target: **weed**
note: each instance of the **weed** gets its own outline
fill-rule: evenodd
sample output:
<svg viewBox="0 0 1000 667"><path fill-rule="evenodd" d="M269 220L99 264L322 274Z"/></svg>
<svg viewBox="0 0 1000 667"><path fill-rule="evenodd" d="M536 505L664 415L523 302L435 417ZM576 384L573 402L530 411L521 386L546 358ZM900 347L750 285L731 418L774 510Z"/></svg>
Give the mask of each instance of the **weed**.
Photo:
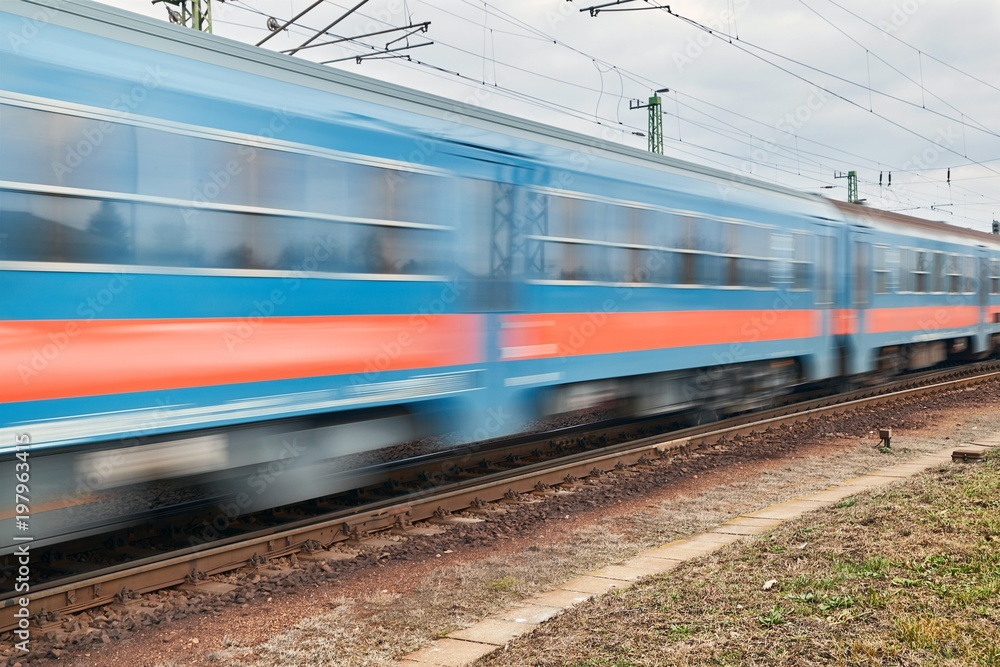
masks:
<svg viewBox="0 0 1000 667"><path fill-rule="evenodd" d="M786 619L783 612L779 606L775 606L771 611L764 615L758 617L758 621L765 627L774 627L782 624L786 622Z"/></svg>
<svg viewBox="0 0 1000 667"><path fill-rule="evenodd" d="M855 604L855 599L851 596L847 595L845 596L826 597L819 605L820 610L843 609L851 607Z"/></svg>

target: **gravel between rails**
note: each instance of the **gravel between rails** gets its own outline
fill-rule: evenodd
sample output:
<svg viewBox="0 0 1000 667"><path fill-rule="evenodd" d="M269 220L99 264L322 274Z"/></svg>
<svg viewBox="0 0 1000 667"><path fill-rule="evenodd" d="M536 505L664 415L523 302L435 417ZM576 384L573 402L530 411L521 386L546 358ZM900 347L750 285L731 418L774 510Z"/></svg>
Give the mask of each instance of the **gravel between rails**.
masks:
<svg viewBox="0 0 1000 667"><path fill-rule="evenodd" d="M392 544L360 548L356 559L323 563L272 563L269 567L286 566L287 572L240 572L219 578L239 586L218 599L171 590L148 595L131 609L98 608L34 635L31 655L13 653L8 636L0 639L0 664L130 667L326 665L387 665L439 635L465 626L517 600L552 587L575 575L625 558L640 550L702 530L741 513L812 491L920 454L1000 431L1000 382L995 381L928 397L920 397L742 437L640 469L567 493L539 496L480 515L481 523L454 526L440 534L421 537L392 537ZM893 448L889 453L879 450L877 428L893 427Z"/></svg>

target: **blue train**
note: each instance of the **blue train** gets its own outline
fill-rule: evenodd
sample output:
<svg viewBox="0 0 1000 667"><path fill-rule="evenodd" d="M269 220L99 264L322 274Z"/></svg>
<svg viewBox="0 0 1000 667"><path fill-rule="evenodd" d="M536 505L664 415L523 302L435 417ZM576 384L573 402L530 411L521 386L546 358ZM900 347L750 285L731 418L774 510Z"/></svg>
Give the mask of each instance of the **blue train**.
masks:
<svg viewBox="0 0 1000 667"><path fill-rule="evenodd" d="M31 452L33 528L39 538L67 536L98 520L84 508L110 489L170 478L236 479L247 511L330 491L337 457L434 433L455 432L457 441L481 440L518 430L526 419L613 403L635 415L707 409L722 413L761 405L799 385L893 373L959 357L982 357L1000 350L1000 239L991 235L843 204L382 83L79 0L10 0L0 10L0 147L0 476L14 480L17 450ZM11 552L15 508L8 497L0 505L0 554Z"/></svg>

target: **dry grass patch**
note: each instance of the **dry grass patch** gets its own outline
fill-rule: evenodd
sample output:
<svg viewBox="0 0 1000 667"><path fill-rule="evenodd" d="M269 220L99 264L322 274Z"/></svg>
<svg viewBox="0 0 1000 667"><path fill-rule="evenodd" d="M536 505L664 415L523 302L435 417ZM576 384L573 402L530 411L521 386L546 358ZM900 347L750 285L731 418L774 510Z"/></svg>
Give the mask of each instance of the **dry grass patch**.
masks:
<svg viewBox="0 0 1000 667"><path fill-rule="evenodd" d="M1000 667L1000 456L993 454L985 464L945 466L908 482L847 500L827 510L811 514L752 541L735 545L624 590L619 590L580 606L477 664L488 666L554 665L580 667L650 665L950 665Z"/></svg>
<svg viewBox="0 0 1000 667"><path fill-rule="evenodd" d="M589 527L575 533L572 542L530 548L526 553L493 556L474 562L444 566L428 575L417 590L404 597L387 591L379 592L361 600L337 599L326 612L301 621L288 631L256 647L233 646L213 654L210 661L219 665L260 667L330 665L341 667L376 667L394 665L399 656L417 649L432 639L472 624L489 613L607 562L624 559L638 550L637 545L604 528Z"/></svg>

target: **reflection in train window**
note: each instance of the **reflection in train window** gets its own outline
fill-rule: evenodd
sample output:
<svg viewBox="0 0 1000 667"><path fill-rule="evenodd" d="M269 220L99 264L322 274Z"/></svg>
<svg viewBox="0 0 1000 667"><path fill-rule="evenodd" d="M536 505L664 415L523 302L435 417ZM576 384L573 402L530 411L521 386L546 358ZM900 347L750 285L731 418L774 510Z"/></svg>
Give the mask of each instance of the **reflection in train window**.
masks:
<svg viewBox="0 0 1000 667"><path fill-rule="evenodd" d="M98 263L131 263L134 215L130 205L91 199L59 197L5 191L0 194L0 201L4 214L0 219L0 232L5 235L0 251L5 259L27 261Z"/></svg>
<svg viewBox="0 0 1000 667"><path fill-rule="evenodd" d="M641 282L659 284L673 284L677 282L676 270L677 264L670 252L659 250L638 250L633 278L634 282Z"/></svg>
<svg viewBox="0 0 1000 667"><path fill-rule="evenodd" d="M693 251L699 247L700 233L698 227L699 220L691 216L680 216L675 218L674 233L674 247L685 251L676 253L677 260L679 265L679 283L686 285L700 285L699 266L703 260L699 254Z"/></svg>
<svg viewBox="0 0 1000 667"><path fill-rule="evenodd" d="M933 266L931 270L933 279L933 288L929 291L941 293L946 291L945 279L946 269L946 260L947 256L941 252L935 252L933 255Z"/></svg>
<svg viewBox="0 0 1000 667"><path fill-rule="evenodd" d="M606 279L606 267L603 266L605 250L604 246L573 242L559 242L551 241L545 244L546 278L574 281L593 281Z"/></svg>
<svg viewBox="0 0 1000 667"><path fill-rule="evenodd" d="M335 273L364 273L440 275L446 267L448 235L444 230L368 225L197 208L3 191L0 195L5 214L0 221L0 234L6 234L0 248L0 258L14 260L228 269L313 271Z"/></svg>
<svg viewBox="0 0 1000 667"><path fill-rule="evenodd" d="M5 132L3 139L4 159L0 160L0 180L89 189L135 191L136 167L136 150L134 129L130 126L99 120L0 104L0 121L4 128L17 128L17 131Z"/></svg>

